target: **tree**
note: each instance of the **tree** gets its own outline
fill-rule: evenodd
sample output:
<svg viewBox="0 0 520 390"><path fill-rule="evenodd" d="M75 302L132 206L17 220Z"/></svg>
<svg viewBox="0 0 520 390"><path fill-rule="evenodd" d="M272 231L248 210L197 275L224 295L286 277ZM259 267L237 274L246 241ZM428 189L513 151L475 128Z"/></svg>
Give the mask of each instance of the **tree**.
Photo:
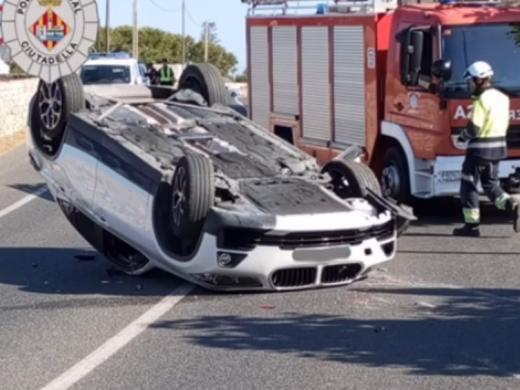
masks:
<svg viewBox="0 0 520 390"><path fill-rule="evenodd" d="M170 63L182 63L182 35L169 33L161 30L149 27L139 29L139 59L146 63L158 63L165 59ZM227 76L230 72L239 63L236 57L233 53L227 52L225 48L217 43L210 43L208 50L209 62L214 64L221 72L223 76ZM121 26L110 30L111 51L119 51L132 52L132 26ZM195 41L194 37L186 36L186 58L188 63L204 63L204 41ZM106 52L106 32L105 28L100 28L98 35L98 39L93 49L100 52Z"/></svg>
<svg viewBox="0 0 520 390"><path fill-rule="evenodd" d="M234 80L235 82L240 83L246 83L247 81L247 69L245 69L242 74L236 76Z"/></svg>
<svg viewBox="0 0 520 390"><path fill-rule="evenodd" d="M208 39L210 43L219 44L220 40L218 38L216 22L206 21L203 25L202 27L201 36L200 40L204 42L205 42L206 38L206 27L208 30Z"/></svg>

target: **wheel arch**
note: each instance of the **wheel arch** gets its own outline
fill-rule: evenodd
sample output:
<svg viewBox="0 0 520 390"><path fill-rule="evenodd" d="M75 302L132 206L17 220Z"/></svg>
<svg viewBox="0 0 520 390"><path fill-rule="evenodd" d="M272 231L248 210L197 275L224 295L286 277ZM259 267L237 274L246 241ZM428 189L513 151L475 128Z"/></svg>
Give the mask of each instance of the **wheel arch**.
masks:
<svg viewBox="0 0 520 390"><path fill-rule="evenodd" d="M399 125L394 123L383 121L381 127L381 134L385 137L381 137L378 141L378 150L383 152L391 146L398 146L402 151L405 157L408 167L408 171L410 187L410 191L412 195L416 192L416 185L417 185L415 176L416 166L415 157L412 146L404 129ZM376 163L378 167L373 167L380 176L382 168L383 153L379 153L378 159Z"/></svg>

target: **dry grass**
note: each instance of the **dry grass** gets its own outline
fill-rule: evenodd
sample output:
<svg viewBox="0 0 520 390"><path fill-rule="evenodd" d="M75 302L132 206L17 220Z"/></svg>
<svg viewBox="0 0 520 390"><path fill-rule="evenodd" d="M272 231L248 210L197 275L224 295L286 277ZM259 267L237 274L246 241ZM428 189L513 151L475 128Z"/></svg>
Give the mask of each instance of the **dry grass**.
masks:
<svg viewBox="0 0 520 390"><path fill-rule="evenodd" d="M15 149L20 146L24 144L25 140L25 133L24 131L20 131L15 134L10 136L0 137L0 156Z"/></svg>

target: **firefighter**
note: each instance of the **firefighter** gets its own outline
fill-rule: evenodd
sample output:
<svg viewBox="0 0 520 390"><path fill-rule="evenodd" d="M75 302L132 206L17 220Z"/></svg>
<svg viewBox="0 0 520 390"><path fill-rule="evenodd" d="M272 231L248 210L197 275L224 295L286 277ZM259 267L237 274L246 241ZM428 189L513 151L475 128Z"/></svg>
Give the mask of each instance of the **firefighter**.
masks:
<svg viewBox="0 0 520 390"><path fill-rule="evenodd" d="M505 210L513 216L513 227L515 232L519 232L520 226L520 205L501 188L498 175L499 162L507 157L506 134L509 126L510 110L510 102L508 97L492 87L491 81L493 74L491 66L485 62L477 61L469 66L464 75L468 83L473 96L473 106L469 118L468 124L459 137L459 142L468 142L465 159L462 168L460 193L465 223L462 227L454 229L453 235L476 237L480 236L479 226L480 222L479 195L477 188L479 180L485 193L498 209Z"/></svg>
<svg viewBox="0 0 520 390"><path fill-rule="evenodd" d="M168 63L166 59L163 60L163 65L160 70L160 85L164 85L173 86L174 84L174 75L172 70L168 65Z"/></svg>

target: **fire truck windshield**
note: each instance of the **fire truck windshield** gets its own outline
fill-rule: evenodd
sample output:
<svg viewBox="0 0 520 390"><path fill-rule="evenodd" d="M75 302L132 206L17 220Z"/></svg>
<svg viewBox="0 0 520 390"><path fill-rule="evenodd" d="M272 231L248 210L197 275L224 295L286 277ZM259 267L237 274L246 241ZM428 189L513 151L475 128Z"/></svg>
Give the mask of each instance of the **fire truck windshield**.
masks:
<svg viewBox="0 0 520 390"><path fill-rule="evenodd" d="M494 24L463 26L445 28L443 32L443 58L452 61L452 77L446 85L446 93L453 97L469 97L467 82L462 78L467 67L472 63L479 60L488 62L494 70L493 83L497 88L502 90L512 96L520 96L520 74L519 70L520 56L520 23L508 24Z"/></svg>

